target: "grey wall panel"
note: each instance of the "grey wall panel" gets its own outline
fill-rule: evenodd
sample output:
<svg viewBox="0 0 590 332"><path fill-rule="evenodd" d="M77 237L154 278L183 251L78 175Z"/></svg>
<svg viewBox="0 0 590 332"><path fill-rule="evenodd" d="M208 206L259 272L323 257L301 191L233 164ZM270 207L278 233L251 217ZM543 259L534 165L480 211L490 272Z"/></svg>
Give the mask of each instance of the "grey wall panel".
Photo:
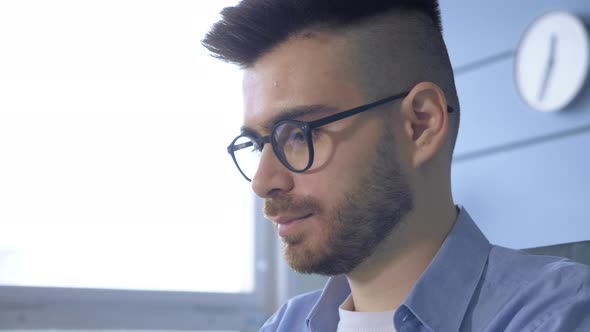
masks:
<svg viewBox="0 0 590 332"><path fill-rule="evenodd" d="M590 239L590 146L590 129L587 132L510 151L462 162L456 162L453 166L454 195L455 201L465 206L482 230L492 242L509 247L518 248L536 247Z"/></svg>
<svg viewBox="0 0 590 332"><path fill-rule="evenodd" d="M446 0L441 2L445 37L456 72L457 86L462 108L462 121L453 166L453 190L456 202L465 205L488 237L494 242L505 246L519 248L543 246L569 242L590 240L590 126L590 81L578 99L563 112L553 113L539 113L532 110L520 100L513 79L513 53L524 30L538 16L551 10L565 10L582 17L590 26L590 3L586 0L551 1L472 1ZM499 54L505 55L488 62L477 61Z"/></svg>
<svg viewBox="0 0 590 332"><path fill-rule="evenodd" d="M590 3L586 0L546 0L524 1L505 0L487 1L441 0L440 2L444 29L444 35L454 68L460 68L477 60L492 56L507 50L515 50L522 33L533 19L547 11L560 9L568 11L587 18L586 22L590 22Z"/></svg>
<svg viewBox="0 0 590 332"><path fill-rule="evenodd" d="M469 153L478 152L482 150L514 144L545 136L563 133L583 127L590 126L590 90L587 86L578 99L573 102L565 111L546 113L534 111L522 102L517 92L512 73L513 69L513 62L511 58L458 76L456 80L462 109L460 130L455 155L459 156Z"/></svg>

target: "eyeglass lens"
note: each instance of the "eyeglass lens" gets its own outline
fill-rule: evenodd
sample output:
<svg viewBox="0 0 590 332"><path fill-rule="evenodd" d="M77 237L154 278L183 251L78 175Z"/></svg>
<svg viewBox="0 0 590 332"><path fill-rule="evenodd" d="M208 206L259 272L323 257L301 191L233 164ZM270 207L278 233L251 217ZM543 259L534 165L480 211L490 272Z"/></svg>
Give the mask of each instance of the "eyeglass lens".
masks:
<svg viewBox="0 0 590 332"><path fill-rule="evenodd" d="M279 158L284 160L293 169L299 171L305 169L309 161L309 151L307 139L305 134L299 126L289 123L283 123L276 128L273 134L273 139L278 151L281 155Z"/></svg>
<svg viewBox="0 0 590 332"><path fill-rule="evenodd" d="M233 147L233 153L238 167L243 174L250 180L251 180L256 172L260 160L261 152L257 143L249 137L245 136L241 136L234 142Z"/></svg>
<svg viewBox="0 0 590 332"><path fill-rule="evenodd" d="M305 169L309 163L310 153L306 135L300 127L295 124L289 123L282 123L273 130L272 143L276 149L275 152L279 160L284 164L293 170L298 171ZM251 138L247 136L242 136L234 142L234 155L239 168L248 179L252 180L257 170L261 156L261 152L256 142Z"/></svg>

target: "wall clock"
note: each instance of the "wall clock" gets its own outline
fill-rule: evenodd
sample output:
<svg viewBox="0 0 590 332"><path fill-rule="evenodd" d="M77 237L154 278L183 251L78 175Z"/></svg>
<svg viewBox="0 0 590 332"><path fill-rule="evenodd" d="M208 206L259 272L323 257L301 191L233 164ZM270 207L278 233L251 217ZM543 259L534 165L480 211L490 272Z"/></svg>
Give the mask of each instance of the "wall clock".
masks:
<svg viewBox="0 0 590 332"><path fill-rule="evenodd" d="M519 93L524 102L537 111L548 112L563 110L580 92L584 86L590 65L590 43L589 34L583 22L577 17L569 13L561 11L554 11L545 14L538 18L527 28L520 41L516 53L514 67L514 73L516 86Z"/></svg>

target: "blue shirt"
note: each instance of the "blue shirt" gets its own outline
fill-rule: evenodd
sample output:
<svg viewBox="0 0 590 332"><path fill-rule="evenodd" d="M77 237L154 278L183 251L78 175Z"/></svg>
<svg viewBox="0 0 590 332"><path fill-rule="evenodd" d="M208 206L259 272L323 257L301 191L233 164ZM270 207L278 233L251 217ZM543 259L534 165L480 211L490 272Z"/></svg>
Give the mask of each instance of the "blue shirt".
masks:
<svg viewBox="0 0 590 332"><path fill-rule="evenodd" d="M398 332L423 331L437 332L460 331L511 331L515 332L550 331L590 331L590 267L557 257L532 255L490 244L465 210L461 208L454 226L441 247L394 315L392 322ZM351 292L346 278L341 275L330 278L323 290L297 296L286 303L266 322L260 331L302 331L325 332L336 331L339 319L338 308Z"/></svg>

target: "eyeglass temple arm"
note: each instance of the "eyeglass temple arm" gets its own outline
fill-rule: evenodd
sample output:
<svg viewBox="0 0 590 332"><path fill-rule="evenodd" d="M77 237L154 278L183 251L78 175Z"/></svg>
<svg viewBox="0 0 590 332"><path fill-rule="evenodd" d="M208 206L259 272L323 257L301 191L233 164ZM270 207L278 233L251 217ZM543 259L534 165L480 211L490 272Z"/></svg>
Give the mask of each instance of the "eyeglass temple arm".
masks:
<svg viewBox="0 0 590 332"><path fill-rule="evenodd" d="M361 106L339 113L333 115L319 120L309 122L309 128L311 129L322 126L326 124L340 120L345 118L362 112L381 105L407 96L410 92L404 92L399 94L395 95L376 101L372 103ZM447 112L449 113L454 112L454 108L447 104Z"/></svg>
<svg viewBox="0 0 590 332"><path fill-rule="evenodd" d="M335 114L332 116L318 120L309 122L310 129L328 124L362 112L386 103L397 99L406 97L410 92L405 92L399 94L382 99L369 104L364 105L342 112Z"/></svg>

